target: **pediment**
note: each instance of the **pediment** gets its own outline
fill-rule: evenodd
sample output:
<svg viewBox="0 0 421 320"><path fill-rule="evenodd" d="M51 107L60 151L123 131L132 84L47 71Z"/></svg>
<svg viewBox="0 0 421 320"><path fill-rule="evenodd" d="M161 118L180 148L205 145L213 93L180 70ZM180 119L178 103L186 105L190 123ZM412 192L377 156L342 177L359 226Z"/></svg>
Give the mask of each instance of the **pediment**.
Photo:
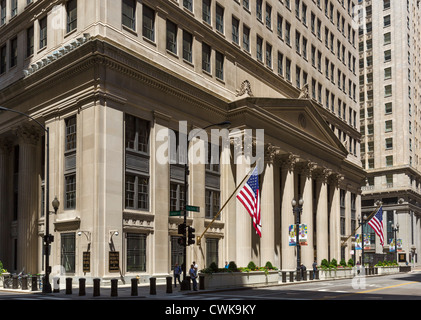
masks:
<svg viewBox="0 0 421 320"><path fill-rule="evenodd" d="M342 153L345 158L348 153L346 149L331 129L317 109L319 107L314 105L312 101L308 99L289 99L267 98L247 98L242 102L247 102L240 104L236 103L237 108L241 106L255 109L261 116L277 124L280 131L288 131L292 134L306 140L310 143L312 141L318 145L322 145L337 152Z"/></svg>

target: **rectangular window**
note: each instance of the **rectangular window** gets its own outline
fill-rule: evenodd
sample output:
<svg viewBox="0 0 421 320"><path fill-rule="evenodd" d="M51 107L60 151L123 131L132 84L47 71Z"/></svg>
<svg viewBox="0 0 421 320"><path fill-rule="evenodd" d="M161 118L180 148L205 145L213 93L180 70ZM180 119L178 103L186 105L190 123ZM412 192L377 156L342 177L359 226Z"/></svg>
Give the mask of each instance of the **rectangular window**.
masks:
<svg viewBox="0 0 421 320"><path fill-rule="evenodd" d="M205 43L202 43L202 70L207 72L210 73L211 71L211 47Z"/></svg>
<svg viewBox="0 0 421 320"><path fill-rule="evenodd" d="M127 272L146 272L146 234L131 233L127 233L126 237L127 241Z"/></svg>
<svg viewBox="0 0 421 320"><path fill-rule="evenodd" d="M155 41L155 11L145 5L143 5L142 24L142 36L152 41Z"/></svg>
<svg viewBox="0 0 421 320"><path fill-rule="evenodd" d="M219 52L216 52L215 55L215 74L216 78L221 79L219 80L224 80L224 55Z"/></svg>
<svg viewBox="0 0 421 320"><path fill-rule="evenodd" d="M10 68L11 68L17 65L18 52L17 43L17 39L16 37L11 40L10 41Z"/></svg>
<svg viewBox="0 0 421 320"><path fill-rule="evenodd" d="M145 210L149 210L149 178L145 176L136 174L130 173L126 169L126 174L125 179L126 183L125 194L125 207L129 209Z"/></svg>
<svg viewBox="0 0 421 320"><path fill-rule="evenodd" d="M17 15L18 7L18 0L11 0L11 16L12 18L16 16Z"/></svg>
<svg viewBox="0 0 421 320"><path fill-rule="evenodd" d="M39 43L39 49L41 49L47 46L47 17L42 18L44 19L39 20L39 28L40 32L39 37L40 38Z"/></svg>
<svg viewBox="0 0 421 320"><path fill-rule="evenodd" d="M384 51L384 62L388 62L391 61L391 50L388 50Z"/></svg>
<svg viewBox="0 0 421 320"><path fill-rule="evenodd" d="M246 27L248 26L243 25L243 49L248 52L250 52L250 28Z"/></svg>
<svg viewBox="0 0 421 320"><path fill-rule="evenodd" d="M168 20L167 19L166 26L166 49L171 52L175 54L177 54L177 25L172 22Z"/></svg>
<svg viewBox="0 0 421 320"><path fill-rule="evenodd" d="M212 219L214 218L219 211L220 207L220 191L206 189L205 194L205 218Z"/></svg>
<svg viewBox="0 0 421 320"><path fill-rule="evenodd" d="M76 207L76 173L72 173L72 174L65 175L65 209L75 209Z"/></svg>
<svg viewBox="0 0 421 320"><path fill-rule="evenodd" d="M64 174L65 184L64 188L65 193L64 195L65 199L64 208L67 210L76 208L76 158L77 136L77 120L75 115L65 120L65 154L64 152L65 160L65 170Z"/></svg>
<svg viewBox="0 0 421 320"><path fill-rule="evenodd" d="M263 62L263 39L259 36L257 36L256 41L256 56L259 61Z"/></svg>
<svg viewBox="0 0 421 320"><path fill-rule="evenodd" d="M183 59L191 63L192 63L192 51L193 39L192 35L188 32L184 30L183 31Z"/></svg>
<svg viewBox="0 0 421 320"><path fill-rule="evenodd" d="M183 4L184 8L188 9L189 11L193 11L193 0L183 0Z"/></svg>
<svg viewBox="0 0 421 320"><path fill-rule="evenodd" d="M185 205L185 187L183 183L175 182L171 181L170 186L170 211L174 211L183 210Z"/></svg>
<svg viewBox="0 0 421 320"><path fill-rule="evenodd" d="M239 45L239 20L234 17L232 17L232 40L235 44Z"/></svg>
<svg viewBox="0 0 421 320"><path fill-rule="evenodd" d="M224 32L224 8L217 4L216 7L216 30L223 34Z"/></svg>
<svg viewBox="0 0 421 320"><path fill-rule="evenodd" d="M5 24L6 22L6 0L1 0L0 3L0 26Z"/></svg>
<svg viewBox="0 0 421 320"><path fill-rule="evenodd" d="M77 0L71 0L66 3L67 22L67 31L68 33L76 29L77 27Z"/></svg>
<svg viewBox="0 0 421 320"><path fill-rule="evenodd" d="M393 130L392 120L389 120L385 121L385 132L392 132Z"/></svg>
<svg viewBox="0 0 421 320"><path fill-rule="evenodd" d="M70 232L72 233L62 233L61 236L61 265L64 270L65 274L70 274L75 273L76 249L75 232Z"/></svg>
<svg viewBox="0 0 421 320"><path fill-rule="evenodd" d="M213 238L207 238L206 241L206 265L210 266L209 265L214 262L217 266L218 265L219 249L218 251L219 245L219 239Z"/></svg>
<svg viewBox="0 0 421 320"><path fill-rule="evenodd" d="M32 26L28 28L26 32L26 57L29 57L33 55L34 53L34 27Z"/></svg>
<svg viewBox="0 0 421 320"><path fill-rule="evenodd" d="M211 24L211 0L203 0L202 3L202 17L203 21L209 24Z"/></svg>

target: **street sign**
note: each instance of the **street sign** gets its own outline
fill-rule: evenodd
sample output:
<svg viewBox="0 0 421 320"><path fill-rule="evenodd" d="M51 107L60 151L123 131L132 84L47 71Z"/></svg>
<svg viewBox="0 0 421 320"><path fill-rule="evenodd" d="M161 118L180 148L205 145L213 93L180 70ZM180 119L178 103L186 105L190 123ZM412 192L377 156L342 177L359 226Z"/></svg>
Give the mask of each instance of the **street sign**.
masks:
<svg viewBox="0 0 421 320"><path fill-rule="evenodd" d="M178 211L170 211L170 216L181 216L181 212L183 211L180 210L176 210Z"/></svg>
<svg viewBox="0 0 421 320"><path fill-rule="evenodd" d="M200 212L200 207L196 206L188 205L186 205L186 210L192 212Z"/></svg>

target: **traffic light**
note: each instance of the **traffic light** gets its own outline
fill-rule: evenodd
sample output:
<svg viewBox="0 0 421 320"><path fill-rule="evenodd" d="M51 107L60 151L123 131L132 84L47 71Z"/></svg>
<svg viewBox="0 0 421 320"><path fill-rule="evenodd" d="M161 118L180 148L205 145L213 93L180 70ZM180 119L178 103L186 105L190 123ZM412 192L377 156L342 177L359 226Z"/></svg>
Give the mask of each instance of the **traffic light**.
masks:
<svg viewBox="0 0 421 320"><path fill-rule="evenodd" d="M195 244L195 234L194 236L195 229L193 227L189 226L188 228L187 241L187 245L190 245Z"/></svg>
<svg viewBox="0 0 421 320"><path fill-rule="evenodd" d="M179 237L178 240L177 239L179 245L181 246L185 246L185 237Z"/></svg>
<svg viewBox="0 0 421 320"><path fill-rule="evenodd" d="M178 225L178 234L183 235L185 236L186 230L186 226L183 222L183 224Z"/></svg>

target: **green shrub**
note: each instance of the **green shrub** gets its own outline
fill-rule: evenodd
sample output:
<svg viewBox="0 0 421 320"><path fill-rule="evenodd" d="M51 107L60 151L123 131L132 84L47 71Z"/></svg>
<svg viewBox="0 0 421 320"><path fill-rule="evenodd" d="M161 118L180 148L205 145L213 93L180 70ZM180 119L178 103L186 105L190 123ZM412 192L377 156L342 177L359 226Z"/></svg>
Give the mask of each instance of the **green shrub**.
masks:
<svg viewBox="0 0 421 320"><path fill-rule="evenodd" d="M251 270L252 271L256 270L257 268L254 262L252 261L251 260L247 266L247 268Z"/></svg>
<svg viewBox="0 0 421 320"><path fill-rule="evenodd" d="M277 270L277 268L273 266L271 262L269 261L267 261L265 265L265 268L269 270Z"/></svg>
<svg viewBox="0 0 421 320"><path fill-rule="evenodd" d="M234 272L238 271L238 268L235 262L234 261L230 261L228 267L228 271Z"/></svg>
<svg viewBox="0 0 421 320"><path fill-rule="evenodd" d="M353 259L349 259L348 261L348 265L352 267L354 266L354 262Z"/></svg>
<svg viewBox="0 0 421 320"><path fill-rule="evenodd" d="M345 258L341 259L340 264L342 267L346 267L347 265L345 259L343 259Z"/></svg>
<svg viewBox="0 0 421 320"><path fill-rule="evenodd" d="M209 265L209 269L212 271L210 272L218 272L218 267L216 263L214 262L213 262Z"/></svg>
<svg viewBox="0 0 421 320"><path fill-rule="evenodd" d="M323 259L321 263L321 267L324 268L329 268L330 264L328 260L327 259Z"/></svg>

